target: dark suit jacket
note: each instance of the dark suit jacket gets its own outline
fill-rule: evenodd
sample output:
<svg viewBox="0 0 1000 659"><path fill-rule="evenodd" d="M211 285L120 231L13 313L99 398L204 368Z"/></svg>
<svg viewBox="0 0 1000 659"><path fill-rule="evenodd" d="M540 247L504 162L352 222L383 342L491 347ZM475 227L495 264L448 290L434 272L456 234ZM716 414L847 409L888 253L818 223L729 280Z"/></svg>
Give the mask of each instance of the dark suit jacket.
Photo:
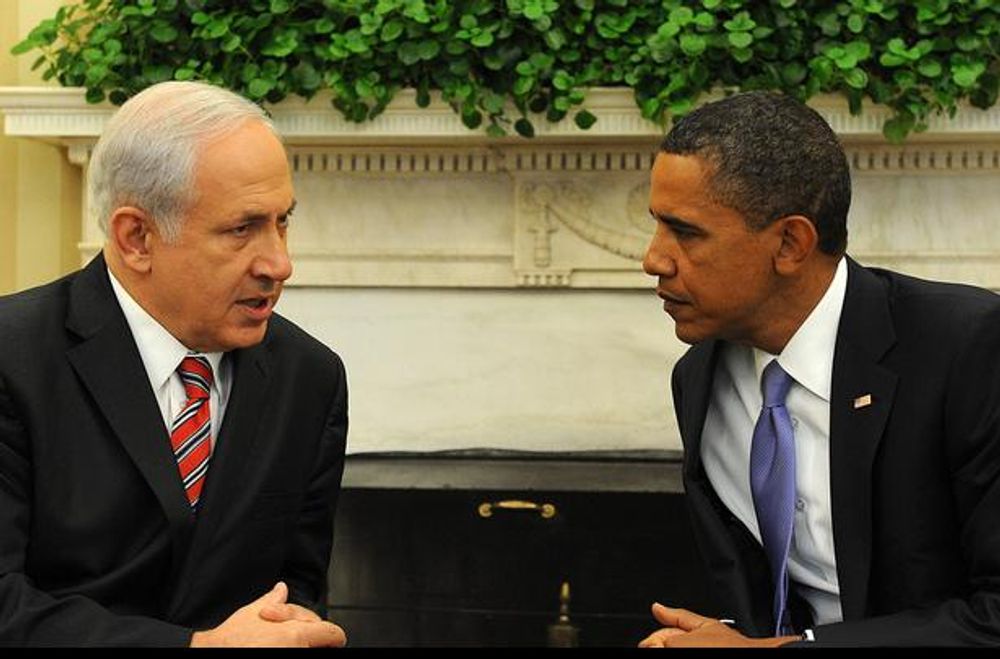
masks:
<svg viewBox="0 0 1000 659"><path fill-rule="evenodd" d="M830 465L833 532L844 622L814 628L818 644L869 645L1000 643L1000 296L968 286L928 282L878 269L866 269L849 260L848 286L835 348L830 409ZM744 633L766 637L773 628L769 569L760 545L719 499L708 481L700 457L700 442L721 342L707 341L692 347L674 368L673 383L675 407L685 449L684 483L697 541L707 563L720 614L736 618ZM868 393L873 404L855 409L853 400Z"/></svg>
<svg viewBox="0 0 1000 659"><path fill-rule="evenodd" d="M103 258L98 257L82 271L42 287L0 299L0 645L188 645L192 631L217 625L239 607L259 597L280 579L289 583L291 600L322 613L332 536L332 522L342 473L347 425L347 393L344 366L335 354L285 319L274 315L261 345L231 353L233 385L195 520L185 497L166 431L136 346L110 284Z"/></svg>

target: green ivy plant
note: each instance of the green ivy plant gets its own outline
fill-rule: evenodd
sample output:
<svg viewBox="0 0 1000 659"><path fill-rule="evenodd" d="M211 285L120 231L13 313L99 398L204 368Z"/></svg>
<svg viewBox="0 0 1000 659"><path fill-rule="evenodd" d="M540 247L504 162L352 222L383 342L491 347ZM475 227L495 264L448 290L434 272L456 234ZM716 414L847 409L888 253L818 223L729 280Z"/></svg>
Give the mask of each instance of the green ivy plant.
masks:
<svg viewBox="0 0 1000 659"><path fill-rule="evenodd" d="M169 79L201 79L228 87L260 102L276 103L291 95L308 98L329 89L333 105L352 121L362 122L378 116L401 88L415 88L418 105L426 106L435 90L455 109L467 127L500 137L512 127L521 136L532 137L536 121L558 122L571 113L579 128L590 128L596 117L582 107L586 87L629 86L643 116L662 125L694 107L703 93L712 90L777 89L805 100L821 92L845 95L852 112L860 113L865 100L888 106L893 112L882 130L895 143L924 128L933 113L953 116L960 102L987 109L997 103L1000 74L1000 3L995 0L758 0L500 0L84 0L63 7L12 49L13 54L42 51L34 65L66 86L85 86L88 101L120 103L146 86Z"/></svg>

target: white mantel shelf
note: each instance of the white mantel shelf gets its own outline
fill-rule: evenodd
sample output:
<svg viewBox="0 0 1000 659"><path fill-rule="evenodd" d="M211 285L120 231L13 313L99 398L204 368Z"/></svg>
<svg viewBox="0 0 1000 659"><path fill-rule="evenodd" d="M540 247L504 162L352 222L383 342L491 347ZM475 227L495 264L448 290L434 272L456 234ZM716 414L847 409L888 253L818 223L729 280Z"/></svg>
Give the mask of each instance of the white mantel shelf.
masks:
<svg viewBox="0 0 1000 659"><path fill-rule="evenodd" d="M482 129L468 130L448 104L436 97L426 109L417 107L413 90L401 90L381 116L361 124L347 121L330 103L328 95L320 95L308 101L295 97L269 108L280 131L291 143L354 144L382 143L407 144L457 140L487 144L511 142L646 140L654 140L663 134L662 128L640 116L631 90L620 88L596 88L589 91L582 107L593 113L598 120L589 130L582 130L568 117L557 124L535 117L536 138L530 139L517 137L489 138ZM81 138L96 138L115 109L110 103L90 104L85 101L83 88L39 87L0 87L0 111L5 115L5 134L64 142ZM1000 139L1000 105L985 111L966 106L961 108L953 119L936 115L930 118L928 131L910 136L908 143L963 139ZM882 141L881 126L890 115L888 107L866 104L861 115L851 115L844 98L825 94L809 101L845 141Z"/></svg>

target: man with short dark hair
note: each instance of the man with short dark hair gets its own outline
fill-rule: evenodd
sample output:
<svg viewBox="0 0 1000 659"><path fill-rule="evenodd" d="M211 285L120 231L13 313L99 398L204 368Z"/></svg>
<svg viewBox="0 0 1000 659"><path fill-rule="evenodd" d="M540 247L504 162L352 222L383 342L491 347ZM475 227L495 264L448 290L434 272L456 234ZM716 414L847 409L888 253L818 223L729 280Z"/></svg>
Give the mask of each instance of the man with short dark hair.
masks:
<svg viewBox="0 0 1000 659"><path fill-rule="evenodd" d="M683 477L696 540L707 565L720 619L654 603L652 614L663 627L641 642L642 646L707 645L775 646L803 640L820 645L955 645L1000 643L1000 322L1000 296L974 287L926 281L860 265L845 255L851 180L846 159L834 133L816 112L788 96L753 91L710 103L679 120L664 140L651 172L650 210L658 226L643 261L680 339L693 345L675 367L672 380L675 408L685 451Z"/></svg>
<svg viewBox="0 0 1000 659"><path fill-rule="evenodd" d="M170 82L152 86L129 100L112 117L93 151L88 180L90 199L107 238L103 251L83 270L45 286L0 299L0 646L337 646L346 643L342 629L323 619L334 512L342 474L347 428L347 387L343 363L333 352L273 311L291 267L285 238L295 200L286 153L268 118L258 106L228 91L202 83Z"/></svg>

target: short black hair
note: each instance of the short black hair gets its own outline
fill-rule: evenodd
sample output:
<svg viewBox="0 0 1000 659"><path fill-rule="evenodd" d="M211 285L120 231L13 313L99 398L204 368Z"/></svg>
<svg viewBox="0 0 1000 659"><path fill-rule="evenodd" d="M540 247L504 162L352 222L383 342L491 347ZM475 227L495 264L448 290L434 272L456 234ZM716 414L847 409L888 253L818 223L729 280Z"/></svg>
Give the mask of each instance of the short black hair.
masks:
<svg viewBox="0 0 1000 659"><path fill-rule="evenodd" d="M661 152L679 155L697 155L714 167L708 183L715 201L742 213L751 229L761 229L781 217L797 214L807 217L817 229L820 251L835 256L845 253L847 241L847 218L851 197L850 173L844 151L832 129L817 112L790 96L768 91L753 91L733 95L701 106L676 122L661 144Z"/></svg>

